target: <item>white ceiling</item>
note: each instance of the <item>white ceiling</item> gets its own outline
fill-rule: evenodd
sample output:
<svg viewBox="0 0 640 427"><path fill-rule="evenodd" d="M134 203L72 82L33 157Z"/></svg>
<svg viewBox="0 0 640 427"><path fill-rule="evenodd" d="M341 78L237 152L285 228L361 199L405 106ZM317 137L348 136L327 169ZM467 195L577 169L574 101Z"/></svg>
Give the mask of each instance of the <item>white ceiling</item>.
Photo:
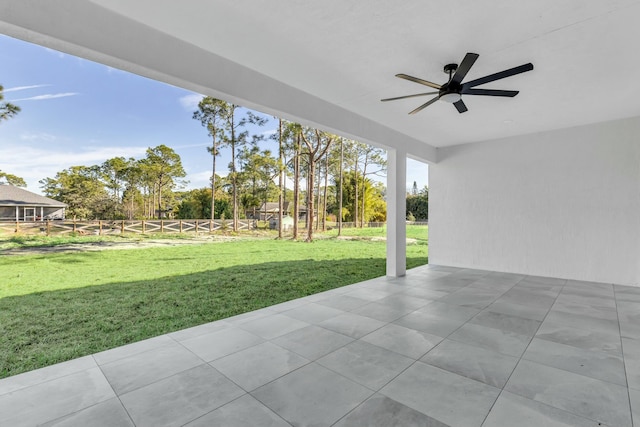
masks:
<svg viewBox="0 0 640 427"><path fill-rule="evenodd" d="M542 0L530 1L494 0L479 1L373 0L274 1L260 0L91 0L4 0L0 6L0 32L92 59L244 105L390 147L404 147L412 156L436 161L436 148L640 115L640 80L635 74L640 68L640 0ZM467 51L481 55L467 76L466 81L532 61L535 70L485 85L489 88L519 90L517 98L463 96L469 111L460 115L452 105L440 101L411 117L407 113L430 98L419 98L383 103L379 99L427 91L431 89L393 76L401 72L443 84L447 78L441 68L449 62L459 63Z"/></svg>

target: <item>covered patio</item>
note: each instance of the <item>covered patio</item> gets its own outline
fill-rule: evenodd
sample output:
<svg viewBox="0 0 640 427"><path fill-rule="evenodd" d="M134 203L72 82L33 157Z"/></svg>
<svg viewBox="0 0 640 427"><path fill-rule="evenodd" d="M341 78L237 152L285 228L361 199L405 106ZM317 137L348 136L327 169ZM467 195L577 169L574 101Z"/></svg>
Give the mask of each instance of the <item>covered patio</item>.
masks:
<svg viewBox="0 0 640 427"><path fill-rule="evenodd" d="M640 289L633 287L430 265L413 269L403 278L378 278L70 361L0 381L0 424L10 426L290 426L576 426L632 427L632 418L640 417Z"/></svg>
<svg viewBox="0 0 640 427"><path fill-rule="evenodd" d="M452 2L445 5L421 1L291 2L221 1L199 2L96 0L10 0L0 3L0 32L5 34L387 149L387 276L327 292L0 381L0 425L230 426L235 425L356 426L631 426L640 409L640 213L640 80L632 76L640 66L639 1ZM381 103L380 99L430 90L393 76L401 72L444 84L443 66L460 61L468 51L481 55L467 78L474 79L531 61L535 69L490 86L521 92L514 98L466 96L467 113L439 101L415 115L407 115L428 97ZM429 266L405 272L406 157L429 163Z"/></svg>

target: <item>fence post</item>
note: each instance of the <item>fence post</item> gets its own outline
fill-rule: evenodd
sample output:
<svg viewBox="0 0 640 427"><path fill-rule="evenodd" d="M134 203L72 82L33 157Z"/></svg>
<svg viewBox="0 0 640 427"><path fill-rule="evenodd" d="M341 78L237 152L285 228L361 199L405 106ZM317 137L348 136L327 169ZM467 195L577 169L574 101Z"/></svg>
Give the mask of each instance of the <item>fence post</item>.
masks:
<svg viewBox="0 0 640 427"><path fill-rule="evenodd" d="M145 226L145 221L143 218L142 223L142 234L145 234L146 229Z"/></svg>
<svg viewBox="0 0 640 427"><path fill-rule="evenodd" d="M183 225L182 220L179 220L179 232L182 233L183 231Z"/></svg>
<svg viewBox="0 0 640 427"><path fill-rule="evenodd" d="M51 220L47 219L46 226L46 235L49 236L50 236L51 229L50 225L50 221Z"/></svg>
<svg viewBox="0 0 640 427"><path fill-rule="evenodd" d="M73 233L76 233L77 229L76 228L76 219L74 215L73 224Z"/></svg>
<svg viewBox="0 0 640 427"><path fill-rule="evenodd" d="M121 225L121 234L124 234L125 226L125 222L126 221L122 220Z"/></svg>
<svg viewBox="0 0 640 427"><path fill-rule="evenodd" d="M15 233L18 233L19 231L19 221L16 221L16 224Z"/></svg>
<svg viewBox="0 0 640 427"><path fill-rule="evenodd" d="M164 231L164 227L163 220L160 220L160 232L163 233Z"/></svg>
<svg viewBox="0 0 640 427"><path fill-rule="evenodd" d="M209 232L211 233L213 230L213 222L214 222L213 220L209 220Z"/></svg>
<svg viewBox="0 0 640 427"><path fill-rule="evenodd" d="M197 235L198 232L198 220L195 220L195 231Z"/></svg>
<svg viewBox="0 0 640 427"><path fill-rule="evenodd" d="M98 235L102 235L102 220L99 220L99 228L98 232L99 231Z"/></svg>

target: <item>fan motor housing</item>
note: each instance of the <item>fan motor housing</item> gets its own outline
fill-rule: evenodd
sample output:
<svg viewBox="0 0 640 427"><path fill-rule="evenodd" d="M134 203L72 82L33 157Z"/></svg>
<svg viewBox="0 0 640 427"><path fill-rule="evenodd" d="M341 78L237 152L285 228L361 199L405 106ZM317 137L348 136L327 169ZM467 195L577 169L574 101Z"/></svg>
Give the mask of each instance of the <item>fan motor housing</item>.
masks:
<svg viewBox="0 0 640 427"><path fill-rule="evenodd" d="M460 101L461 99L461 94L457 92L448 92L450 93L445 93L439 96L439 100L450 103L454 103Z"/></svg>

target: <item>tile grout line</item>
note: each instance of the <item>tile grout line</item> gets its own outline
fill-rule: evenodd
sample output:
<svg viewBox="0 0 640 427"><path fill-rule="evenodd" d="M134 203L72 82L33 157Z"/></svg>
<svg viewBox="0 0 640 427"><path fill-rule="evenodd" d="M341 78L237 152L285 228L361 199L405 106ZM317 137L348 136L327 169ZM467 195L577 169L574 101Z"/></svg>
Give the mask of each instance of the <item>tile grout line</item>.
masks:
<svg viewBox="0 0 640 427"><path fill-rule="evenodd" d="M339 419L331 425L333 426L335 425L365 403L369 399L376 394L379 394L384 397L390 399L389 397L379 392L390 383L401 375L413 366L418 362L420 362L420 358L424 356L439 344L439 343L435 345L432 349L430 349L416 359L408 356L389 349L384 348L368 342L366 341L362 341L368 344L383 349L381 350L386 350L404 357L413 360L407 367L401 370L400 372L385 383L377 390L373 390L365 385L360 384L366 388L373 391L373 394L371 395L358 405ZM397 319L404 317L404 316L399 317L399 318L386 323L386 324L375 330L370 332L370 334L388 325L393 324L397 326L401 326L394 323ZM334 372L334 370L328 367L322 366ZM407 314L407 315L419 310L420 308ZM434 419L435 419L427 414L423 414ZM430 304L427 304L421 308L424 308ZM339 375L344 376L338 372L335 372ZM432 300L432 302L439 301L437 300ZM448 277L451 273L446 276L441 277ZM445 338L439 337L443 340ZM437 421L441 422L441 421L436 419ZM410 327L406 329L411 329ZM433 334L431 335L438 336ZM423 413L420 410L419 412ZM373 319L376 320L378 319Z"/></svg>
<svg viewBox="0 0 640 427"><path fill-rule="evenodd" d="M182 346L180 342L176 341L173 337L168 337L181 347L202 361L202 363L179 371L167 376L159 378L147 384L141 385L118 395L114 388L114 392L118 397L136 391L173 377L208 363L199 356L186 347ZM110 364L118 362L128 358L135 357L156 351L165 347L169 347L169 343L164 345L131 355L124 357L102 364L96 363L100 369L101 372L113 390L113 386L102 369L102 366L106 366ZM164 336L168 336L168 334L163 334Z"/></svg>
<svg viewBox="0 0 640 427"><path fill-rule="evenodd" d="M435 346L420 357L420 359L427 355L442 343L446 339L459 343L467 345L472 345L467 343L462 342L449 337L466 325L477 316L482 313L491 305L498 299L519 284L525 278L522 278L508 289L502 293L494 300L489 304L483 308L477 313L468 319L458 327L445 336L442 341ZM441 302L444 304L448 304L454 306L458 306L457 304L450 304L445 302ZM495 351L497 354L505 355L505 354ZM468 306L459 306L465 308ZM473 306L469 308L474 308ZM483 326L482 324L478 326ZM505 356L510 356L509 354Z"/></svg>
<svg viewBox="0 0 640 427"><path fill-rule="evenodd" d="M94 355L91 355L91 356L98 367L101 373L109 385L118 401L129 419L134 427L137 425L133 419L133 418L129 412L129 411L122 401L119 394L117 393L113 387L113 386L102 369L102 365L98 364L97 359L96 361Z"/></svg>
<svg viewBox="0 0 640 427"><path fill-rule="evenodd" d="M6 393L0 394L0 398L14 393L23 391L33 387L39 387L45 384L49 383L70 377L74 375L94 369L98 369L105 380L114 393L114 395L117 399L118 396L99 365L93 356L93 354L84 356L80 358L89 357L94 361L95 366L90 367L76 371L63 375L45 380L36 384L32 384L10 391ZM55 418L44 421L45 422L52 422L78 413L102 403L106 402L112 398L109 398L78 409ZM24 373L35 372L33 371L28 371ZM77 359L71 359L69 362ZM66 363L65 361L60 363ZM54 364L49 366L55 366ZM41 369L48 368L46 367ZM129 416L128 411L127 414Z"/></svg>
<svg viewBox="0 0 640 427"><path fill-rule="evenodd" d="M89 354L91 355L81 356L75 359L71 359L63 362L59 362L59 364L62 364L75 361L79 359L87 357L91 357L94 362L96 366L89 367L84 369L77 370L60 376L50 378L40 382L23 386L16 389L8 392L0 393L0 397L20 391L45 384L54 381L69 377L88 370L93 369L99 366L93 357L93 354ZM0 379L0 381L12 379L24 374L28 374L37 371L41 369L45 369L53 367L58 364L47 366L33 370L20 373L16 375L7 377Z"/></svg>
<svg viewBox="0 0 640 427"><path fill-rule="evenodd" d="M419 360L439 345L445 338L434 334L430 334L442 338L441 341L416 359L405 368L400 371L400 372L385 383L376 391L366 399L358 405L348 412L334 423L331 425L333 426L340 422L344 418L346 417L354 411L372 397L373 395L378 394L387 398L392 399L387 396L379 392L386 386L412 367L418 362L426 364L426 363ZM394 353L402 356L406 358L413 359L413 358L386 348L380 347L374 344L363 341L366 343L385 350L390 351ZM428 414L423 414L439 422L443 422L435 418ZM388 325L393 323L396 319L394 321L388 322L383 326L377 329L378 330ZM465 289L468 285L469 286L472 282L460 289ZM473 379L469 379L475 381L476 381L482 384L485 384ZM442 369L432 365L428 365L435 367L433 368ZM448 277L453 273L449 273L449 275L442 277ZM363 385L363 387L367 388L371 390L369 387ZM330 368L324 367L330 369L333 373L334 371ZM443 370L445 373L449 371ZM343 375L337 372L336 373L343 376ZM410 313L416 312L415 310ZM434 302L439 300L433 300ZM395 326L401 326L400 324ZM411 329L410 327L406 329ZM421 411L416 411L421 413ZM371 333L376 332L372 331ZM427 304L425 307L429 305ZM467 323L465 322L463 325ZM449 304L452 305L454 304ZM400 316L403 317L405 316ZM325 365L320 365L323 366Z"/></svg>
<svg viewBox="0 0 640 427"><path fill-rule="evenodd" d="M382 385L378 391L374 391L374 393L342 417L333 424L331 425L333 426L354 411L363 404L374 395L378 393L386 398L390 398L384 394L380 393L381 390L413 366L420 361L420 358L424 357L424 355L428 354L431 350L439 345L439 343L432 348L428 350L421 356L416 359L404 369L402 370L383 385ZM408 358L413 360L413 358L401 354L389 349L384 349ZM423 414L425 415L437 420L437 421L442 422L442 421L436 419L427 414ZM392 321L383 326L379 329L392 323ZM377 347L382 348L374 344L368 343ZM442 276L447 278L448 276ZM417 411L421 413L421 411ZM445 338L441 339L444 340ZM367 388L369 387L364 386ZM401 325L396 325L399 326ZM411 328L406 328L409 329Z"/></svg>
<svg viewBox="0 0 640 427"><path fill-rule="evenodd" d="M633 413L630 392L630 387L628 377L626 364L626 360L624 356L624 347L622 338L622 334L620 322L620 317L618 309L618 299L616 290L616 286L612 284L615 305L616 307L616 312L618 323L618 329L620 337L621 352L623 363L623 367L625 375L626 384L629 407L631 422L632 427L633 427L635 423L633 417Z"/></svg>
<svg viewBox="0 0 640 427"><path fill-rule="evenodd" d="M341 374L321 364L317 363L317 360L312 360L307 363L291 371L284 374L279 377L268 382L256 388L251 391L246 393L278 416L290 425L289 421L281 416L272 408L265 402L264 402L254 395L253 392L278 380L301 369L310 365L315 364L322 368L326 369L340 376L353 383L363 387L371 391L372 390L353 380L348 378ZM356 407L360 406L363 403L376 393L374 390L373 393L368 396L359 404ZM336 421L336 423L342 418L344 417L340 417L340 419ZM353 411L349 411L346 415Z"/></svg>
<svg viewBox="0 0 640 427"><path fill-rule="evenodd" d="M516 395L522 398L534 401L535 402L555 409L556 410L562 411L572 415L578 417L601 424L603 422L581 414L577 414L573 412L569 411L565 409L556 407L547 403L542 402L514 393ZM554 300L554 303L550 307L540 325L541 327L544 322L546 318L551 311L555 303L562 293L564 289L569 283L570 280L566 279L562 279L566 281L562 286L562 288ZM548 367L566 372L573 374L578 375L591 379L594 378L589 377L570 371L564 369L551 366L542 363L531 361L524 359L526 361L538 364L542 366ZM521 361L524 357L524 355L529 347L531 342L535 337L535 333L529 344L525 350L520 357L516 366L507 380L504 386L506 386L513 373L517 368ZM595 379L593 380L607 382L616 386L623 387L619 384L610 382L608 381ZM500 392L499 398L504 388ZM494 403L491 408L492 410L495 403ZM485 416L485 420L483 423L487 421ZM491 411L490 409L487 418Z"/></svg>
<svg viewBox="0 0 640 427"><path fill-rule="evenodd" d="M314 360L311 360L295 351L290 349L285 348L272 341L274 340L288 334L284 334L270 339L265 339L257 335L259 338L264 339L263 343L269 342L271 344L286 351L288 351L301 357L308 361L308 362L297 368L283 374L251 390L246 390L241 386L228 377L222 372L213 367L211 364L217 360L240 352L252 347L251 346L213 360L209 362L204 361L204 363L211 367L221 374L225 378L237 386L246 393L235 399L236 400L245 395L248 395L255 399L280 418L289 424L290 424L287 420L283 418L264 402L263 402L252 394L258 389L274 382L286 376L314 363L319 366L332 372L347 380L363 387L373 392L358 405L358 407L377 392L337 372L319 363L318 360L326 355L321 356ZM337 348L328 354L330 354L341 349L350 344L360 339L361 338L354 338L326 328L318 324L309 323L306 327L311 326L316 326L329 332L338 334L352 339L353 340ZM245 331L246 332L253 333L244 329L239 325L231 325L232 329L234 327ZM191 350L182 345L183 344L172 337L171 338L189 351L193 353ZM212 410L207 413L207 414L220 408L231 402L227 402L226 404ZM385 326L390 322L388 322L371 332L371 333ZM286 315L285 312L274 312L274 314ZM343 310L339 309L345 313L352 313L349 311ZM351 412L350 410L345 416ZM202 418L205 414L198 418ZM201 360L204 360L197 355ZM194 420L188 421L193 422Z"/></svg>
<svg viewBox="0 0 640 427"><path fill-rule="evenodd" d="M193 367L175 373L169 376L161 378L143 386L136 388L125 393L123 395L133 392L160 382L177 376L191 370L205 365L216 371L223 377L243 391L244 393L228 402L219 406L204 414L183 424L183 426L188 424L242 397L246 395L250 395L250 393L223 373L209 364L217 359L212 360L211 362L207 362L188 348L182 345L183 344L172 337L170 335L169 338L186 350L202 361L202 363ZM113 391L125 410L130 419L135 427L136 425L126 407L121 400L120 395ZM234 354L243 350L238 350L237 352L231 353ZM107 380L112 388L111 383Z"/></svg>
<svg viewBox="0 0 640 427"><path fill-rule="evenodd" d="M291 425L290 423L274 411L269 407L264 404L248 392L247 392L218 407L213 409L210 411L196 418L185 423L180 427L184 427L191 423L192 423L232 403L246 396L248 396L256 400L272 413L289 425Z"/></svg>
<svg viewBox="0 0 640 427"><path fill-rule="evenodd" d="M174 339L176 342L203 362L201 365L197 365L196 367L200 366L205 365L213 369L226 379L236 386L244 392L244 394L234 399L233 400L213 409L207 413L207 414L214 411L224 406L229 403L238 399L243 396L248 394L255 398L254 396L250 394L252 392L246 390L239 384L234 381L225 374L210 364L214 362L225 357L233 355L250 348L268 342L275 345L278 345L274 343L273 344L270 340L266 340L260 343L238 350L229 354L212 360L207 362L194 352L190 349L185 346L180 342ZM167 378L177 375L181 373L195 368L193 367L175 374ZM309 364L308 363L295 369L294 371L303 367ZM237 326L230 326L230 328L237 328L243 330ZM195 419L188 422L187 424L196 420ZM163 379L156 381L157 382L163 380ZM250 333L252 332L244 331ZM202 416L206 415L205 413ZM263 337L258 337L261 338ZM256 389L252 390L253 391Z"/></svg>
<svg viewBox="0 0 640 427"><path fill-rule="evenodd" d="M537 333L537 332L542 325L562 291L567 284L567 280L565 279L561 289L558 293L554 299L554 302L550 305L548 310L541 322L536 331L532 336L513 369L506 380L503 387L501 387L498 395L489 409L482 422L480 425L482 427L486 421L489 415L493 409L496 403L499 399L503 393L504 389L508 384L513 374L516 370L521 362L523 357ZM527 278L530 275L526 275L511 288L515 287ZM520 396L526 398L528 397ZM536 400L530 399L534 401Z"/></svg>
<svg viewBox="0 0 640 427"><path fill-rule="evenodd" d="M535 360L525 359L526 361L535 363L547 367L563 371L568 373L582 376L589 379L599 381L624 388L626 386L607 379L597 378L577 372L572 371ZM604 350L599 349L595 350L585 349L562 342L558 342L543 338L537 338L538 340L550 343L561 345L591 353L599 354L611 357L613 355ZM574 326L567 326L567 327L583 331L591 331L593 330L586 327ZM624 358L622 354L622 342L621 345L621 352L620 356L621 360L624 368ZM553 321L549 321L551 324L564 326L566 325ZM559 312L569 314L574 314L557 309L556 312ZM625 371L625 383L628 387L628 383L626 379L626 369ZM618 330L620 330L619 321L618 322ZM617 313L617 304L616 306L616 315ZM568 285L570 280L567 280ZM559 297L562 292L557 296ZM588 317L586 314L584 317ZM621 335L619 339L622 339Z"/></svg>

